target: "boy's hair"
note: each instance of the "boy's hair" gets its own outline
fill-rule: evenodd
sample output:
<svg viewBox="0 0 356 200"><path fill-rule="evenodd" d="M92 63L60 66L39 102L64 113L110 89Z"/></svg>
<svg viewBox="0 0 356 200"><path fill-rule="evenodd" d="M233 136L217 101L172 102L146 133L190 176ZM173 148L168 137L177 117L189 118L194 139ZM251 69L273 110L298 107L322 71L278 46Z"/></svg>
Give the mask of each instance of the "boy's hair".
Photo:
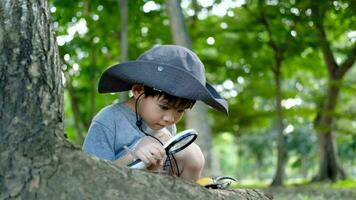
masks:
<svg viewBox="0 0 356 200"><path fill-rule="evenodd" d="M176 97L159 90L146 86L144 86L144 92L146 97L156 97L154 96L162 97L166 100L168 105L174 108L183 109L191 109L194 105L196 101L196 100L187 99L183 98Z"/></svg>

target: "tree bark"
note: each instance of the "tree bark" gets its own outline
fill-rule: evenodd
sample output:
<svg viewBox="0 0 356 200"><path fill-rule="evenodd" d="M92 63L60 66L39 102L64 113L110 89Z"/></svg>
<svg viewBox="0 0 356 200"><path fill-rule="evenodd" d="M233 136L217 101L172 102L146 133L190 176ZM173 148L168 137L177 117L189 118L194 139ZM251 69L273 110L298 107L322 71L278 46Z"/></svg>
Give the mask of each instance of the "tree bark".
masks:
<svg viewBox="0 0 356 200"><path fill-rule="evenodd" d="M199 134L197 141L197 143L201 148L205 158L205 166L203 172L203 176L208 176L217 175L218 172L215 166L219 166L214 163L217 156L213 156L212 140L212 136L210 126L208 122L208 115L207 106L200 102L197 102L193 109L189 110L186 114L186 128L192 128L196 129ZM171 32L173 39L174 43L183 46L187 48L192 49L192 43L188 33L188 31L184 21L184 17L181 9L179 0L167 0L167 9L170 21Z"/></svg>
<svg viewBox="0 0 356 200"><path fill-rule="evenodd" d="M63 138L63 90L58 50L50 20L50 16L47 1L11 0L2 0L0 4L0 61L0 143L0 199L138 199L231 199L269 199L269 197L255 190L214 191L205 189L194 184L175 177L169 177L138 170L132 170L125 167L116 167L110 163L84 154Z"/></svg>

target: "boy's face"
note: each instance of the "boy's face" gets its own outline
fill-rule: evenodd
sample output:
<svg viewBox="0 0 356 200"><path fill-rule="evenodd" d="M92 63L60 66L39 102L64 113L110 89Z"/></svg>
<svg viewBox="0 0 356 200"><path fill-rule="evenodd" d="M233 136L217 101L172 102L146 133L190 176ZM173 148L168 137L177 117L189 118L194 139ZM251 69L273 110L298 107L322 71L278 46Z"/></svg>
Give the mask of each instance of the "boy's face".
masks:
<svg viewBox="0 0 356 200"><path fill-rule="evenodd" d="M164 96L156 96L152 97L152 96L147 97L144 95L140 98L139 103L139 108L138 110L140 115L148 126L152 129L155 130L159 130L163 128L177 123L181 119L183 115L185 110L181 108L177 108L170 106Z"/></svg>

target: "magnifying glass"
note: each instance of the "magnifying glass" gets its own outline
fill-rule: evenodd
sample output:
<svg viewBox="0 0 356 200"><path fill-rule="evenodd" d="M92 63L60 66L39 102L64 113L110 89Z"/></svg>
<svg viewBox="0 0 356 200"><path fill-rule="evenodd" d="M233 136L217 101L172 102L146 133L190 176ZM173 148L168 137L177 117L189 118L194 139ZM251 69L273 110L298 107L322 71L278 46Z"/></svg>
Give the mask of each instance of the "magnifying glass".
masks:
<svg viewBox="0 0 356 200"><path fill-rule="evenodd" d="M167 154L174 154L184 149L188 146L193 142L195 141L198 135L196 131L193 129L188 129L186 130L181 132L177 134L164 144L164 148ZM144 163L139 158L128 165L130 168L137 169L143 169L146 167Z"/></svg>

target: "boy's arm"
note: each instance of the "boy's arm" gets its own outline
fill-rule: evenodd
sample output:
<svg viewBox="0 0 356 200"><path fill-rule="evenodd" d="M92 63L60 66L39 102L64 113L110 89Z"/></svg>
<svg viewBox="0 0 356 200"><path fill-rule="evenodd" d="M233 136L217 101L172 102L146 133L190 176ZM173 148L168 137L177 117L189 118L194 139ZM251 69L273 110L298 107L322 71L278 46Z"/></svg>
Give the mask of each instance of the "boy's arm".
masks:
<svg viewBox="0 0 356 200"><path fill-rule="evenodd" d="M101 123L97 121L93 120L88 131L88 133L85 139L82 147L84 151L85 152L105 160L113 160L115 157L114 150L114 146L113 142L114 140L113 132L106 126Z"/></svg>
<svg viewBox="0 0 356 200"><path fill-rule="evenodd" d="M121 157L116 160L113 161L114 164L118 166L126 166L132 162L137 159L137 157L129 153L125 154L125 155Z"/></svg>

